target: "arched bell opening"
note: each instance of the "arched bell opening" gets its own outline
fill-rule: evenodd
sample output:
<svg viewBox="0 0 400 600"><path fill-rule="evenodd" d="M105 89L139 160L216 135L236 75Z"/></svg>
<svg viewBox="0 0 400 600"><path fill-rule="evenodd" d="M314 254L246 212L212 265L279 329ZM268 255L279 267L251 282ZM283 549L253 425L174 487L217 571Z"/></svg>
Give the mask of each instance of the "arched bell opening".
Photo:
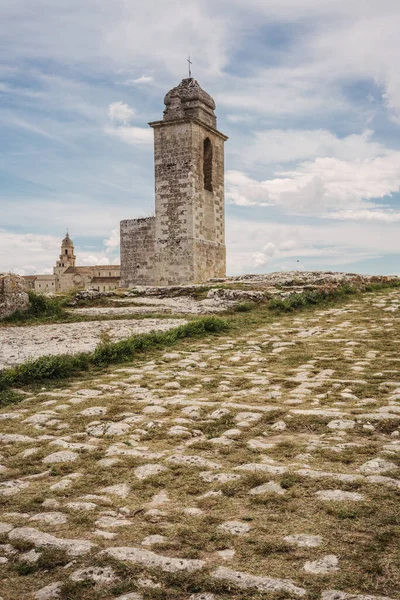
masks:
<svg viewBox="0 0 400 600"><path fill-rule="evenodd" d="M213 191L212 180L213 154L213 150L211 142L208 137L204 139L203 150L203 169L204 185L204 189L205 189L211 192Z"/></svg>

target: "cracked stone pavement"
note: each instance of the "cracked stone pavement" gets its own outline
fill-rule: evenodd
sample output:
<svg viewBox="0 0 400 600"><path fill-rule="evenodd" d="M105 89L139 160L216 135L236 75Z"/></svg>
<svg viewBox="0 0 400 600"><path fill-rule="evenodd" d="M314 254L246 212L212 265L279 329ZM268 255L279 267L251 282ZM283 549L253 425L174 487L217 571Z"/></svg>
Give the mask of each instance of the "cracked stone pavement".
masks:
<svg viewBox="0 0 400 600"><path fill-rule="evenodd" d="M166 352L159 352L128 365L110 368L99 375L76 379L65 388L47 387L0 411L0 597L4 600L31 599L150 599L203 600L283 598L305 598L327 600L378 600L399 598L400 574L399 538L400 518L400 291L393 290L351 298L346 305L278 316L271 322L210 338L186 341Z"/></svg>

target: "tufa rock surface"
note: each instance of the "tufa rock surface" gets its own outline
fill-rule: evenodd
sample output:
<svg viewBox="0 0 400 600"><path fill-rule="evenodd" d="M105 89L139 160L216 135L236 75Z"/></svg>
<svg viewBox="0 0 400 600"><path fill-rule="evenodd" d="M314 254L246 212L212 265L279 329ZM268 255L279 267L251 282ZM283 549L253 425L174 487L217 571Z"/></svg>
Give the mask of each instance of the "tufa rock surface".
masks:
<svg viewBox="0 0 400 600"><path fill-rule="evenodd" d="M0 319L10 316L17 310L27 310L29 307L29 298L25 286L25 282L21 276L10 273L0 273Z"/></svg>

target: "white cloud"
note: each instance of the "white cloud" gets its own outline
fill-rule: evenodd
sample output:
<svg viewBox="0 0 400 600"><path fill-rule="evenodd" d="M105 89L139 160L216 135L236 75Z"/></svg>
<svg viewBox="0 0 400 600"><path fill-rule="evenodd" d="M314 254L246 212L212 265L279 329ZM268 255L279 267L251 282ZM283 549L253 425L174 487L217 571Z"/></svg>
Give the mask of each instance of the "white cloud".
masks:
<svg viewBox="0 0 400 600"><path fill-rule="evenodd" d="M276 243L270 242L264 245L261 251L258 251L253 254L254 262L254 267L259 267L264 266L272 261L272 259L289 257L291 256L304 255L304 249L299 248L296 241L289 239L283 239L275 235Z"/></svg>
<svg viewBox="0 0 400 600"><path fill-rule="evenodd" d="M86 266L108 265L109 264L109 258L105 256L97 256L92 254L85 256L81 254L77 254L77 265Z"/></svg>
<svg viewBox="0 0 400 600"><path fill-rule="evenodd" d="M105 128L105 132L109 135L119 138L123 142L134 145L148 145L152 144L153 140L153 132L150 128L132 127L124 126L120 126L115 128L107 127Z"/></svg>
<svg viewBox="0 0 400 600"><path fill-rule="evenodd" d="M6 272L10 271L19 275L33 275L38 274L39 270L38 272L36 265L30 264L23 264L20 266L18 266L13 269L7 269Z"/></svg>
<svg viewBox="0 0 400 600"><path fill-rule="evenodd" d="M226 119L230 122L235 123L248 123L253 122L255 118L254 115L238 114L228 114Z"/></svg>
<svg viewBox="0 0 400 600"><path fill-rule="evenodd" d="M400 190L400 152L392 152L384 156L359 160L346 161L333 158L318 158L313 161L302 163L295 170L277 173L275 178L262 181L252 179L243 173L229 170L226 175L226 197L228 202L244 206L276 204L295 214L301 213L315 215L339 214L342 219L348 210L361 210L356 218L384 220L383 214L387 215L386 220L398 220L398 213L381 207L379 212L374 212L379 206L370 201L388 196Z"/></svg>
<svg viewBox="0 0 400 600"><path fill-rule="evenodd" d="M367 130L360 134L353 134L340 138L330 131L322 129L309 130L297 129L280 130L276 128L262 131L256 131L250 138L248 143L240 148L240 154L245 158L246 162L260 164L293 162L315 158L321 158L326 157L344 160L366 159L389 154L390 150L380 143L373 140L373 131Z"/></svg>
<svg viewBox="0 0 400 600"><path fill-rule="evenodd" d="M7 272L9 271L21 274L34 274L42 272L44 268L49 268L55 263L60 251L60 240L51 235L20 234L0 229L0 272ZM33 257L35 263L27 262L27 258L30 261Z"/></svg>
<svg viewBox="0 0 400 600"><path fill-rule="evenodd" d="M118 229L114 229L108 238L104 240L104 244L107 253L111 253L115 251L119 246L120 242L120 237Z"/></svg>
<svg viewBox="0 0 400 600"><path fill-rule="evenodd" d="M348 270L348 265L353 265L358 262L393 255L400 253L400 243L397 224L358 221L342 222L325 221L324 224L310 225L284 223L271 220L262 220L252 221L244 219L230 218L227 222L227 274L250 273L255 269L259 272L284 269L291 270L302 268L313 270L323 269L336 270ZM385 272L391 272L390 268Z"/></svg>
<svg viewBox="0 0 400 600"><path fill-rule="evenodd" d="M314 73L310 65L302 66L297 63L291 66L289 58L289 65L281 67L259 68L255 73L244 78L242 76L232 75L226 77L225 89L217 91L214 95L217 105L239 114L241 110L246 114L252 114L270 116L293 116L299 118L309 115L325 115L332 112L342 112L351 110L351 105L338 87L333 86L331 82L326 80L328 76L324 77L318 73Z"/></svg>
<svg viewBox="0 0 400 600"><path fill-rule="evenodd" d="M109 235L110 229L117 227L121 219L121 214L134 217L140 214L140 210L122 203L111 202L101 205L93 194L79 194L65 193L59 195L55 194L51 199L46 200L34 197L15 197L9 198L0 196L2 227L10 231L15 227L15 223L21 223L21 208L23 204L24 216L24 224L32 230L43 230L59 232L57 237L51 236L39 236L45 239L56 239L58 250L62 238L65 234L65 230L68 225L72 239L75 235L92 238L105 237ZM96 179L93 179L92 190L96 190ZM112 195L116 197L116 192L112 188Z"/></svg>
<svg viewBox="0 0 400 600"><path fill-rule="evenodd" d="M241 206L253 206L257 205L262 206L267 206L275 204L275 202L271 200L268 189L268 181L257 181L251 178L244 173L239 171L227 171L225 175L225 181L226 185L225 198L227 202L233 204Z"/></svg>
<svg viewBox="0 0 400 600"><path fill-rule="evenodd" d="M139 84L148 84L153 82L154 80L152 76L148 76L142 75L141 77L131 80L129 80L130 83ZM127 83L129 82L124 82Z"/></svg>
<svg viewBox="0 0 400 600"><path fill-rule="evenodd" d="M110 103L108 112L110 119L115 122L120 124L121 123L125 125L131 122L135 114L135 110L126 104L121 101Z"/></svg>
<svg viewBox="0 0 400 600"><path fill-rule="evenodd" d="M218 88L217 100L227 106L235 106L263 112L299 114L351 107L339 88L338 82L347 78L371 79L383 87L390 110L397 111L400 107L400 88L398 70L398 35L400 12L398 0L336 0L332 2L288 0L275 1L255 0L187 0L153 0L151 20L147 5L123 0L69 0L67 14L62 5L52 5L51 24L48 15L48 2L39 3L33 20L30 0L17 0L13 2L3 2L0 32L3 42L2 60L16 59L20 65L22 58L49 58L64 63L75 61L81 64L83 55L92 72L99 72L113 68L117 72L142 69L146 72L156 71L179 79L187 66L184 60L189 50L195 58L193 69L195 75L204 81L212 76ZM264 25L284 27L290 25L293 42L288 48L279 48L278 60L265 61L268 66L259 69L250 64L243 75L219 78L234 52L239 53L245 43L251 46L249 37ZM149 75L143 75L131 81L138 83L148 83ZM16 46L13 42L17 37L22 41ZM257 66L262 57L257 53Z"/></svg>
<svg viewBox="0 0 400 600"><path fill-rule="evenodd" d="M372 221L384 223L393 223L400 222L400 212L392 209L387 209L386 211L377 209L371 209L369 210L362 209L358 210L347 210L337 211L328 216L333 219L344 220L367 221Z"/></svg>
<svg viewBox="0 0 400 600"><path fill-rule="evenodd" d="M216 96L217 103L224 106L267 115L311 116L346 111L353 114L355 120L364 119L367 123L375 107L356 108L343 91L343 86L360 82L378 86L389 110L396 121L400 121L400 78L398 66L400 6L397 0L371 0L367 2L361 0L326 2L318 0L283 0L279 3L262 0L233 0L229 7L232 12L237 8L244 27L257 27L257 23L266 23L268 27L280 27L287 25L291 28L291 44L286 48L278 48L278 60L274 61L275 45L271 44L271 66L256 68L250 60L245 76L230 75L230 80ZM307 29L308 22L312 25Z"/></svg>
<svg viewBox="0 0 400 600"><path fill-rule="evenodd" d="M105 127L104 131L107 134L117 138L126 143L134 145L142 145L151 144L153 139L153 134L152 129L133 126L129 126L129 124L133 118L135 113L134 109L120 101L110 104L109 109L109 116L114 124L112 127Z"/></svg>
<svg viewBox="0 0 400 600"><path fill-rule="evenodd" d="M253 254L254 262L254 266L257 267L265 266L268 262L268 258L264 253L260 252L257 252Z"/></svg>
<svg viewBox="0 0 400 600"><path fill-rule="evenodd" d="M80 64L89 64L92 72L110 68L130 68L137 72L140 67L150 71L155 67L178 78L186 69L185 58L189 50L197 57L196 74L207 72L219 73L226 61L227 47L230 41L229 20L226 15L219 12L209 0L188 0L184 3L180 0L153 0L150 15L148 5L124 0L68 0L68 10L56 3L52 8L50 22L47 0L38 4L33 20L30 0L17 0L11 3L2 2L2 16L0 31L3 43L2 60L7 61L10 55L19 59L36 57L47 59L50 55L53 61L75 61ZM14 43L17 36L21 40L19 44Z"/></svg>

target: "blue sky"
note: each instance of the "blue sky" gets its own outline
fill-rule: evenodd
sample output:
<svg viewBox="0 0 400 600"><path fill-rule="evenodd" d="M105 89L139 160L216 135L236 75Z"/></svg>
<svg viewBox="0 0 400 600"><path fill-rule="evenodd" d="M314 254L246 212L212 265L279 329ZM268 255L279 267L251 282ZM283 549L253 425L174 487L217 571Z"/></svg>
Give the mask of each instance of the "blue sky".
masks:
<svg viewBox="0 0 400 600"><path fill-rule="evenodd" d="M396 0L195 0L130 0L34 0L0 0L0 270L27 274L52 270L67 226L74 241L79 264L119 263L119 220L154 214L154 189L152 131L146 123L161 118L165 93L187 75L186 55L192 55L194 77L216 99L219 129L230 137L226 145L226 219L228 274L294 269L322 269L377 273L400 273L400 37L400 3Z"/></svg>

